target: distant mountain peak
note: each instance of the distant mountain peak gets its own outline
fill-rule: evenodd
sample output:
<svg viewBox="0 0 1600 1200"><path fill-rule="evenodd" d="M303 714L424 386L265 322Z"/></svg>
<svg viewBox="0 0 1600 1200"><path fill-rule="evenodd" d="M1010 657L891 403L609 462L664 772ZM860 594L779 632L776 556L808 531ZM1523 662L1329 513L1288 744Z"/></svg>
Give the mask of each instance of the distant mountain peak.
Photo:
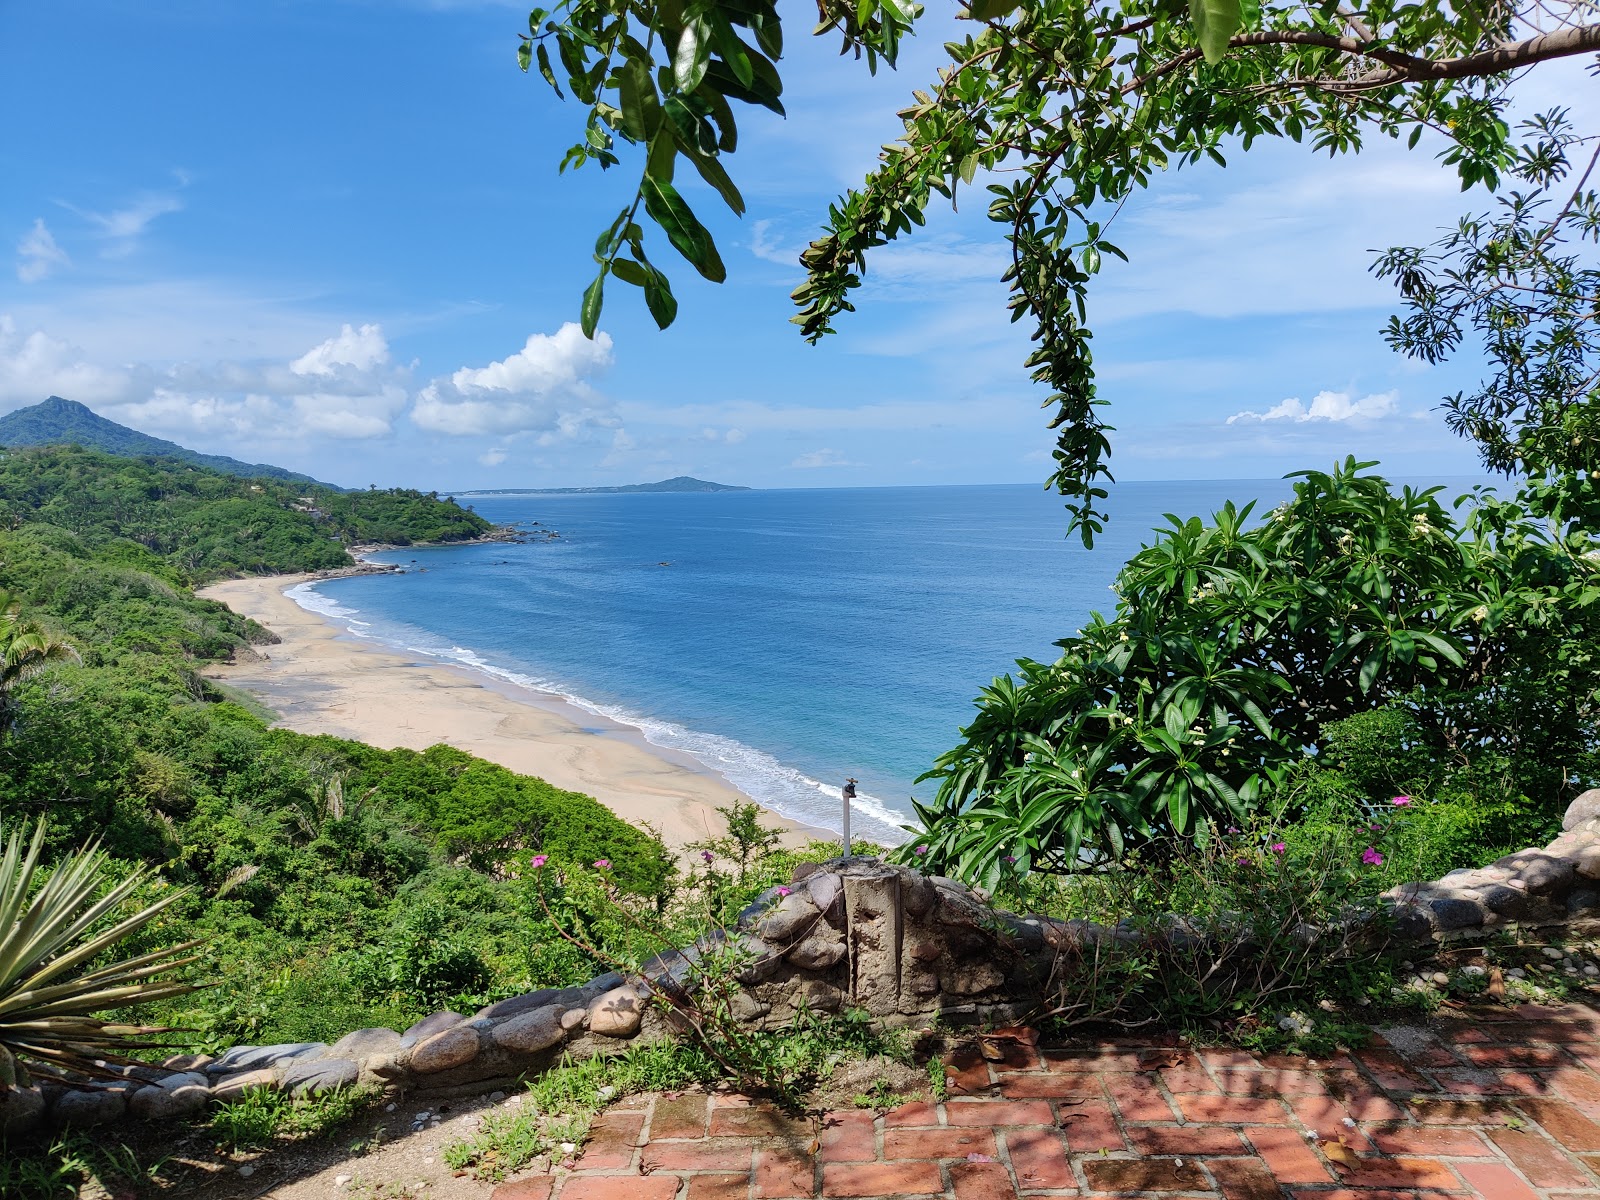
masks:
<svg viewBox="0 0 1600 1200"><path fill-rule="evenodd" d="M267 477L343 490L303 474L272 465L246 463L226 456L203 454L167 440L157 438L105 418L80 402L52 395L40 403L0 416L0 447L23 447L49 445L76 445L124 457L157 457L173 459L240 477Z"/></svg>
<svg viewBox="0 0 1600 1200"><path fill-rule="evenodd" d="M699 493L738 492L754 490L746 486L724 484L688 476L679 476L653 483L569 488L532 488L476 489L457 492L456 495L592 494L652 493Z"/></svg>

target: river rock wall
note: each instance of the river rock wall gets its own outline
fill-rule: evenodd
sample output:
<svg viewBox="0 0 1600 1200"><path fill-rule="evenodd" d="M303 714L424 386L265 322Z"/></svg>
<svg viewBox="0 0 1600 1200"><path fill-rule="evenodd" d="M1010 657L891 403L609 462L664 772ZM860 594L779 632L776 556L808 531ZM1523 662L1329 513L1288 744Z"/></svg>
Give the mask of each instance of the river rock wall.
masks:
<svg viewBox="0 0 1600 1200"><path fill-rule="evenodd" d="M426 1099L488 1092L547 1069L561 1058L615 1053L635 1039L673 1037L672 1015L652 998L688 1000L704 959L718 956L738 973L735 1018L756 1028L782 1028L803 1008L827 1013L858 1006L887 1026L1010 1024L1026 1018L1058 984L1062 960L1104 941L1131 943L1144 936L1130 929L1008 913L959 882L860 856L801 866L790 885L769 890L741 914L734 927L659 957L632 978L607 973L579 987L544 989L496 1002L471 1014L438 1011L404 1031L363 1028L334 1042L234 1047L219 1055L179 1055L160 1065L124 1068L119 1082L78 1089L53 1084L0 1091L0 1127L7 1131L186 1116L262 1087L300 1096L360 1083ZM1391 890L1372 912L1390 918L1372 925L1409 944L1450 942L1497 928L1537 929L1580 924L1586 934L1600 925L1600 793L1586 792L1567 809L1563 833L1548 846L1508 856L1489 866Z"/></svg>

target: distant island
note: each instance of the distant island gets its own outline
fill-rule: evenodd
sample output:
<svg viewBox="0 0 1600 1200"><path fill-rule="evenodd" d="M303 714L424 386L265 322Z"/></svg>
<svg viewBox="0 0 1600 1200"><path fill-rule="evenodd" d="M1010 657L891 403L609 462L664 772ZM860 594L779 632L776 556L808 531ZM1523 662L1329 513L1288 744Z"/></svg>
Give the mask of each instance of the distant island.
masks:
<svg viewBox="0 0 1600 1200"><path fill-rule="evenodd" d="M455 493L465 496L517 495L655 493L692 493L739 492L755 490L745 486L724 484L686 476L679 476L653 483L597 487L474 489Z"/></svg>
<svg viewBox="0 0 1600 1200"><path fill-rule="evenodd" d="M201 453L163 439L157 438L99 416L85 405L53 395L43 401L0 417L0 447L64 446L75 445L122 457L156 457L176 460L221 473L244 478L268 478L341 492L345 489L275 465L246 463L226 456Z"/></svg>

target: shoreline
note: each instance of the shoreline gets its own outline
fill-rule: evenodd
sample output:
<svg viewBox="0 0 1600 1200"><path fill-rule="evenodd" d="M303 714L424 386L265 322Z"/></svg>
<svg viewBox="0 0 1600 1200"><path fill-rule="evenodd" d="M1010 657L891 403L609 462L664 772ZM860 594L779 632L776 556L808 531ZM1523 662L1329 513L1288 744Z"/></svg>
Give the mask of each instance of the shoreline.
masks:
<svg viewBox="0 0 1600 1200"><path fill-rule="evenodd" d="M727 826L715 807L752 799L718 773L690 755L651 745L637 728L583 710L552 693L543 693L355 636L327 616L301 607L285 593L290 587L335 576L335 571L226 580L197 592L261 623L281 639L279 644L255 648L259 659L212 667L204 675L247 692L278 714L274 725L307 734L330 734L385 748L422 749L441 742L564 789L589 794L631 825L654 825L669 848L680 851L690 842L724 834ZM783 829L785 846L838 837L763 808L766 821ZM337 574L380 573L375 563L366 568L343 568Z"/></svg>

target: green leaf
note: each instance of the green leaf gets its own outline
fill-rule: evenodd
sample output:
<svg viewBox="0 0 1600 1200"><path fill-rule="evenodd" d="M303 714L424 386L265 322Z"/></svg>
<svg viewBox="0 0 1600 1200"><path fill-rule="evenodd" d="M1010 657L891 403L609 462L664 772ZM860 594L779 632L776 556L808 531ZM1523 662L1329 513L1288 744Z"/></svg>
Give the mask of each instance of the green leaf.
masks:
<svg viewBox="0 0 1600 1200"><path fill-rule="evenodd" d="M968 0L968 10L973 20L985 22L1000 20L1020 6L1020 0Z"/></svg>
<svg viewBox="0 0 1600 1200"><path fill-rule="evenodd" d="M755 73L748 49L734 31L732 26L723 18L712 23L713 40L719 53L737 81L745 88L750 88L755 81Z"/></svg>
<svg viewBox="0 0 1600 1200"><path fill-rule="evenodd" d="M671 290L669 282L661 272L651 267L645 285L645 297L647 306L659 329L665 329L674 322L677 312L677 302Z"/></svg>
<svg viewBox="0 0 1600 1200"><path fill-rule="evenodd" d="M698 18L688 22L681 33L673 62L673 75L676 86L682 91L688 93L696 90L704 78L710 57L710 44L709 31L704 21Z"/></svg>
<svg viewBox="0 0 1600 1200"><path fill-rule="evenodd" d="M560 97L565 98L555 75L547 47L542 42L537 45L536 56L539 70L541 75L556 93Z"/></svg>
<svg viewBox="0 0 1600 1200"><path fill-rule="evenodd" d="M608 270L604 266L583 294L580 317L581 328L585 336L590 339L594 337L603 302L603 284Z"/></svg>
<svg viewBox="0 0 1600 1200"><path fill-rule="evenodd" d="M732 211L741 217L745 211L745 204L740 193L717 158L691 153L688 157L705 181L717 190Z"/></svg>
<svg viewBox="0 0 1600 1200"><path fill-rule="evenodd" d="M618 85L624 130L635 143L649 141L660 124L660 108L653 81L648 68L642 60L629 58L619 73Z"/></svg>
<svg viewBox="0 0 1600 1200"><path fill-rule="evenodd" d="M1208 64L1215 65L1225 55L1230 38L1243 27L1244 19L1241 0L1189 0L1190 15L1197 41Z"/></svg>
<svg viewBox="0 0 1600 1200"><path fill-rule="evenodd" d="M641 188L647 213L664 231L675 248L708 280L719 283L725 281L726 271L710 235L670 183L647 175L642 181Z"/></svg>
<svg viewBox="0 0 1600 1200"><path fill-rule="evenodd" d="M978 164L978 154L974 152L964 156L959 165L958 172L961 180L970 186L973 182Z"/></svg>
<svg viewBox="0 0 1600 1200"><path fill-rule="evenodd" d="M630 259L616 258L610 265L611 273L618 278L631 285L644 289L648 277L648 272L644 267Z"/></svg>
<svg viewBox="0 0 1600 1200"><path fill-rule="evenodd" d="M523 72L527 72L531 65L533 55L532 44L527 41L522 41L517 48L517 56L519 67Z"/></svg>

